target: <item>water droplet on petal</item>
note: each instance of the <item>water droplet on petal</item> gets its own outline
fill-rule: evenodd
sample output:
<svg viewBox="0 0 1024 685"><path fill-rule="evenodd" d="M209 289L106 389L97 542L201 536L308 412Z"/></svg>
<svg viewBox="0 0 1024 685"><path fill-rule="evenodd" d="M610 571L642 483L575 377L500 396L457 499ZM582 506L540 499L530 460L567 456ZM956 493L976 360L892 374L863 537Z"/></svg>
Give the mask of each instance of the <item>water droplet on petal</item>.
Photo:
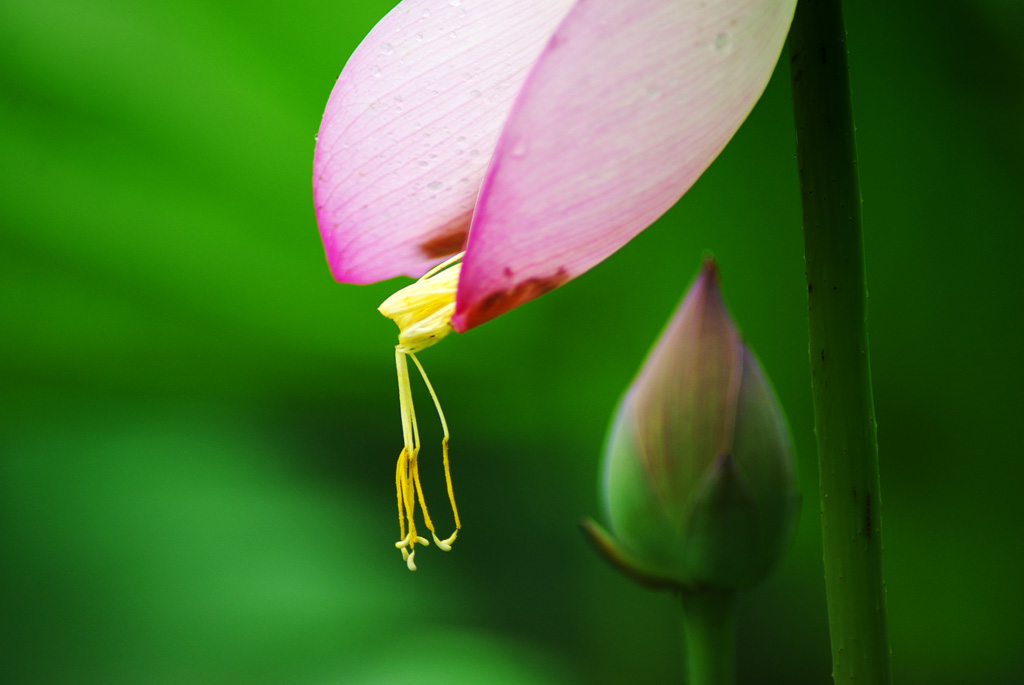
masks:
<svg viewBox="0 0 1024 685"><path fill-rule="evenodd" d="M714 47L716 51L723 52L730 49L730 36L724 32L717 35L714 41Z"/></svg>
<svg viewBox="0 0 1024 685"><path fill-rule="evenodd" d="M513 146L511 150L511 154L513 157L520 158L525 156L528 150L528 147L525 141L519 139Z"/></svg>
<svg viewBox="0 0 1024 685"><path fill-rule="evenodd" d="M475 98L481 96L482 94L480 90L473 89L470 93L471 96Z"/></svg>
<svg viewBox="0 0 1024 685"><path fill-rule="evenodd" d="M449 4L456 7L461 5L461 0L449 0Z"/></svg>
<svg viewBox="0 0 1024 685"><path fill-rule="evenodd" d="M443 183L439 181L435 181L428 184L427 188L431 190L438 190L443 187Z"/></svg>
<svg viewBox="0 0 1024 685"><path fill-rule="evenodd" d="M384 43L380 48L381 53L385 55L391 55L394 51L393 46L389 43Z"/></svg>
<svg viewBox="0 0 1024 685"><path fill-rule="evenodd" d="M429 166L429 162L425 160L422 160L417 164L421 167L425 167Z"/></svg>
<svg viewBox="0 0 1024 685"><path fill-rule="evenodd" d="M375 65L371 65L370 72L373 77L379 78L381 74L381 70L379 66Z"/></svg>
<svg viewBox="0 0 1024 685"><path fill-rule="evenodd" d="M428 8L423 10L422 14L422 18L429 18L431 14L430 9Z"/></svg>

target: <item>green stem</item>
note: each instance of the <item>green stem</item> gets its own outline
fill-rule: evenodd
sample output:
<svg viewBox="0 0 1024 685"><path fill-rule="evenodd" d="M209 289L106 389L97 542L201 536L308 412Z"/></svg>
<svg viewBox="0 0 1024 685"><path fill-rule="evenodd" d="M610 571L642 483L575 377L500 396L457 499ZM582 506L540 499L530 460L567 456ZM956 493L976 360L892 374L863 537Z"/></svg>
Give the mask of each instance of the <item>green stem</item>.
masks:
<svg viewBox="0 0 1024 685"><path fill-rule="evenodd" d="M685 592L682 599L684 636L686 648L688 680L689 685L733 685L736 681L736 591L722 591Z"/></svg>
<svg viewBox="0 0 1024 685"><path fill-rule="evenodd" d="M802 195L808 292L810 349L817 446L819 455L824 564L833 660L833 677L836 682L892 683L881 556L882 549L877 441L871 385L866 318L866 285L861 224L861 207L841 0L800 0L789 37L789 51L797 142L797 156Z"/></svg>

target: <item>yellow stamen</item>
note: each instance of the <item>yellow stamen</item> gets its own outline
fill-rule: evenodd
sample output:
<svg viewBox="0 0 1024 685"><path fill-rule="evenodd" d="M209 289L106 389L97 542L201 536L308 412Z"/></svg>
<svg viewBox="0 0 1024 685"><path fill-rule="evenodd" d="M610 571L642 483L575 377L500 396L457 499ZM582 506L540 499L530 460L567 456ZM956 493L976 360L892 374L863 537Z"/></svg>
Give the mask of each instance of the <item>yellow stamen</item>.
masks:
<svg viewBox="0 0 1024 685"><path fill-rule="evenodd" d="M416 544L427 545L428 541L416 534L415 509L417 501L422 512L423 520L435 543L442 550L449 551L462 525L455 502L449 466L449 430L436 393L415 353L435 344L452 330L450 322L455 306L455 297L461 266L461 253L435 267L414 283L394 293L379 308L380 312L399 326L399 343L395 349L403 440L403 446L396 468L396 495L401 539L397 544L410 570L416 570L414 559ZM442 452L447 491L457 529L444 541L438 538L427 508L420 481L418 460L420 442L408 371L407 357L412 359L426 386L437 411L443 429Z"/></svg>

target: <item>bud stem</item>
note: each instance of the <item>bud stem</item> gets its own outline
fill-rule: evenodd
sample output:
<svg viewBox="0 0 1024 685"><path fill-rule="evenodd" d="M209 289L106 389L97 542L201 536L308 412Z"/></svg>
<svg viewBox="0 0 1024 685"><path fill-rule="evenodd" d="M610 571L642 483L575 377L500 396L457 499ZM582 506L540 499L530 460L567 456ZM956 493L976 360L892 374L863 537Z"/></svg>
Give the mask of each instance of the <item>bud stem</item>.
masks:
<svg viewBox="0 0 1024 685"><path fill-rule="evenodd" d="M689 685L734 685L736 681L736 591L701 590L684 592L682 597L683 623Z"/></svg>
<svg viewBox="0 0 1024 685"><path fill-rule="evenodd" d="M841 0L801 0L797 8L788 44L797 141L797 158L801 185L808 289L810 345L815 422L820 471L824 565L835 681L886 685L892 681L882 573L878 455L870 372L866 320L866 289L860 195Z"/></svg>

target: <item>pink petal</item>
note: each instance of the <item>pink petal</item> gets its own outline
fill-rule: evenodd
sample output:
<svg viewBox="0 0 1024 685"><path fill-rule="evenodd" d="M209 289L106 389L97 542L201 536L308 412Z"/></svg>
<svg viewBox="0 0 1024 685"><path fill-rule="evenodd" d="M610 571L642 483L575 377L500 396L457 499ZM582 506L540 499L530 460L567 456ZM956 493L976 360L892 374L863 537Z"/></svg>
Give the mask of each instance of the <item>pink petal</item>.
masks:
<svg viewBox="0 0 1024 685"><path fill-rule="evenodd" d="M778 59L794 10L795 0L628 0L580 0L561 24L523 87L496 148L477 205L461 277L453 325L459 332L472 328L583 273L621 247L674 204L725 146L760 96Z"/></svg>
<svg viewBox="0 0 1024 685"><path fill-rule="evenodd" d="M404 0L377 24L352 55L332 91L322 120L314 160L314 200L319 226L333 275L340 282L367 283L403 274L420 275L443 258L462 249L485 169L515 96L531 66L573 2L563 0Z"/></svg>

